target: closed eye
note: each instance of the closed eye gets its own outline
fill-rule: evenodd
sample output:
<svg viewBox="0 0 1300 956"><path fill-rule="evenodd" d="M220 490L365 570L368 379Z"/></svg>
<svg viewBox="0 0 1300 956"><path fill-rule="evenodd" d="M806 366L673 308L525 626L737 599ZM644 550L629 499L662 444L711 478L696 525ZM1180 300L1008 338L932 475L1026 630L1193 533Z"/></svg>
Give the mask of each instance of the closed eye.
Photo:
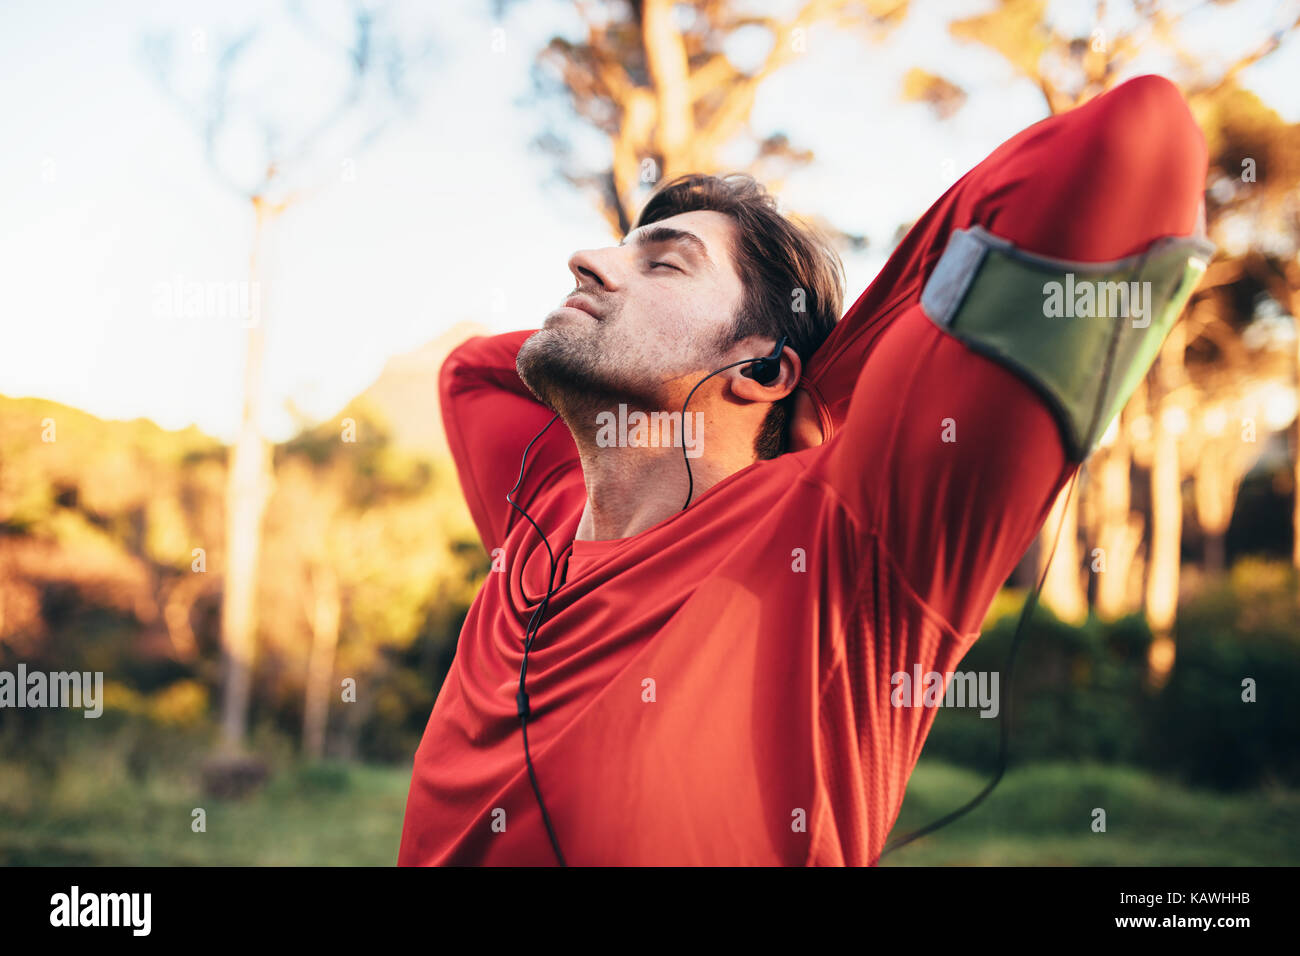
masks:
<svg viewBox="0 0 1300 956"><path fill-rule="evenodd" d="M649 263L652 269L661 266L678 271L683 271L678 267L667 262L657 261L653 261Z"/></svg>

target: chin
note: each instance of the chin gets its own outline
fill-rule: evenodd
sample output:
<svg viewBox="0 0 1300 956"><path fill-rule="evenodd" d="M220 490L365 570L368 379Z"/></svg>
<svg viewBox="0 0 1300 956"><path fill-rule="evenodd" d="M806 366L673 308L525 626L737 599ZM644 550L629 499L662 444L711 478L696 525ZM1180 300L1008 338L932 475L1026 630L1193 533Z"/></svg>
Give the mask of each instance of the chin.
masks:
<svg viewBox="0 0 1300 956"><path fill-rule="evenodd" d="M544 327L525 341L518 352L516 366L519 377L540 402L568 417L579 414L581 410L626 400L632 390L619 377L600 347L570 322L562 319L554 325Z"/></svg>
<svg viewBox="0 0 1300 956"><path fill-rule="evenodd" d="M552 322L556 314L547 317L545 326L525 341L518 352L516 366L520 378L535 396L547 406L559 410L564 394L583 389L592 377L593 368L589 353L589 346L566 329L558 327L563 321Z"/></svg>

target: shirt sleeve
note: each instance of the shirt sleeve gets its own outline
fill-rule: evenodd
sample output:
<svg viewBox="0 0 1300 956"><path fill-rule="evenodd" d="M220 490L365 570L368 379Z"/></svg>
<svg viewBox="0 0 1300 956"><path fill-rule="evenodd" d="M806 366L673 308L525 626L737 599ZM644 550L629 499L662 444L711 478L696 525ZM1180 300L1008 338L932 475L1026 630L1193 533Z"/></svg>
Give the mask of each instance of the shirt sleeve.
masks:
<svg viewBox="0 0 1300 956"><path fill-rule="evenodd" d="M814 400L825 440L813 468L856 517L864 532L878 536L911 589L962 634L977 630L992 598L1041 528L1053 501L1073 471L1057 424L1044 399L1008 365L976 352L930 320L919 304L921 293L953 230L976 224L1030 252L1079 262L1104 262L1139 253L1159 238L1192 233L1204 184L1205 143L1177 87L1155 75L1126 82L1075 110L1046 119L1011 138L962 178L918 220L877 278L808 363L804 386ZM1041 314L1008 318L1009 323L1042 321Z"/></svg>
<svg viewBox="0 0 1300 956"><path fill-rule="evenodd" d="M516 358L520 347L535 329L492 336L470 338L452 351L442 365L439 378L441 412L452 455L467 504L484 545L489 552L502 543L516 520L523 520L504 498L519 478L524 450L555 414L537 400L518 376ZM559 477L581 466L571 434L562 421L557 421L533 444L522 484L514 499L525 508L544 490L555 486Z"/></svg>
<svg viewBox="0 0 1300 956"><path fill-rule="evenodd" d="M881 336L863 365L842 430L827 443L819 469L866 533L877 534L910 589L961 634L977 630L989 603L1034 538L1069 471L1056 421L1036 392L1001 365L975 352L934 325L917 306L904 311Z"/></svg>

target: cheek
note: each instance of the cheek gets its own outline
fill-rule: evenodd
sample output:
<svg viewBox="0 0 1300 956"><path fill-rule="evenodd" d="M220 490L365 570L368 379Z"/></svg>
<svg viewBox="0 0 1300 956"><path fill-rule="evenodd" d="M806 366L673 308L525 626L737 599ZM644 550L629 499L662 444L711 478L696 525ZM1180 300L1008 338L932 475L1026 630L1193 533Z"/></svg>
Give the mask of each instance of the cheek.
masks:
<svg viewBox="0 0 1300 956"><path fill-rule="evenodd" d="M717 288L686 287L684 282L679 289L663 285L647 286L628 299L617 321L617 333L607 340L611 353L608 357L625 368L633 364L679 374L693 370L716 357L718 341L724 327L730 324L733 310Z"/></svg>
<svg viewBox="0 0 1300 956"><path fill-rule="evenodd" d="M713 289L696 289L674 293L660 304L658 327L662 332L662 336L675 352L695 356L699 355L713 343L721 325L724 306L716 304L718 297Z"/></svg>
<svg viewBox="0 0 1300 956"><path fill-rule="evenodd" d="M629 298L619 317L619 331L625 344L638 343L657 352L662 346L680 342L691 333L692 325L692 303L689 297L676 290L648 285Z"/></svg>

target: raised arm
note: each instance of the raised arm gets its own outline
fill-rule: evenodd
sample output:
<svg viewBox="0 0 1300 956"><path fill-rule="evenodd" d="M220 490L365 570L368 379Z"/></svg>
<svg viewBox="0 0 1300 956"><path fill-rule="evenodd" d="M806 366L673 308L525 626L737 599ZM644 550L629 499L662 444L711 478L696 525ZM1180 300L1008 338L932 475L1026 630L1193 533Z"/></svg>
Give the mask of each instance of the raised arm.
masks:
<svg viewBox="0 0 1300 956"><path fill-rule="evenodd" d="M452 351L442 365L439 382L442 418L465 498L486 550L499 546L519 516L504 499L518 478L523 450L554 414L538 402L518 376L515 356L534 329L486 337L472 337ZM579 467L576 448L568 429L558 422L532 446L524 481L516 500L526 507L540 489L552 486L560 473Z"/></svg>
<svg viewBox="0 0 1300 956"><path fill-rule="evenodd" d="M1053 314L1047 284L1076 270L1082 280L1100 263L1120 264L1139 283L1156 275L1146 271L1161 238L1189 236L1196 227L1206 168L1206 146L1180 94L1167 80L1147 75L1130 81L1074 111L1042 121L1003 144L944 195L914 227L885 268L809 364L806 386L827 442L815 468L854 512L864 530L877 535L910 588L961 634L976 630L992 598L1037 533L1059 489L1140 380L1190 287L1189 272L1166 268L1178 288L1159 286L1153 296L1171 304L1164 326L1140 315L1080 316ZM993 244L1010 243L1010 253L970 244L944 255L955 233L979 226ZM1033 264L1011 261L1023 254L1062 261Z"/></svg>

